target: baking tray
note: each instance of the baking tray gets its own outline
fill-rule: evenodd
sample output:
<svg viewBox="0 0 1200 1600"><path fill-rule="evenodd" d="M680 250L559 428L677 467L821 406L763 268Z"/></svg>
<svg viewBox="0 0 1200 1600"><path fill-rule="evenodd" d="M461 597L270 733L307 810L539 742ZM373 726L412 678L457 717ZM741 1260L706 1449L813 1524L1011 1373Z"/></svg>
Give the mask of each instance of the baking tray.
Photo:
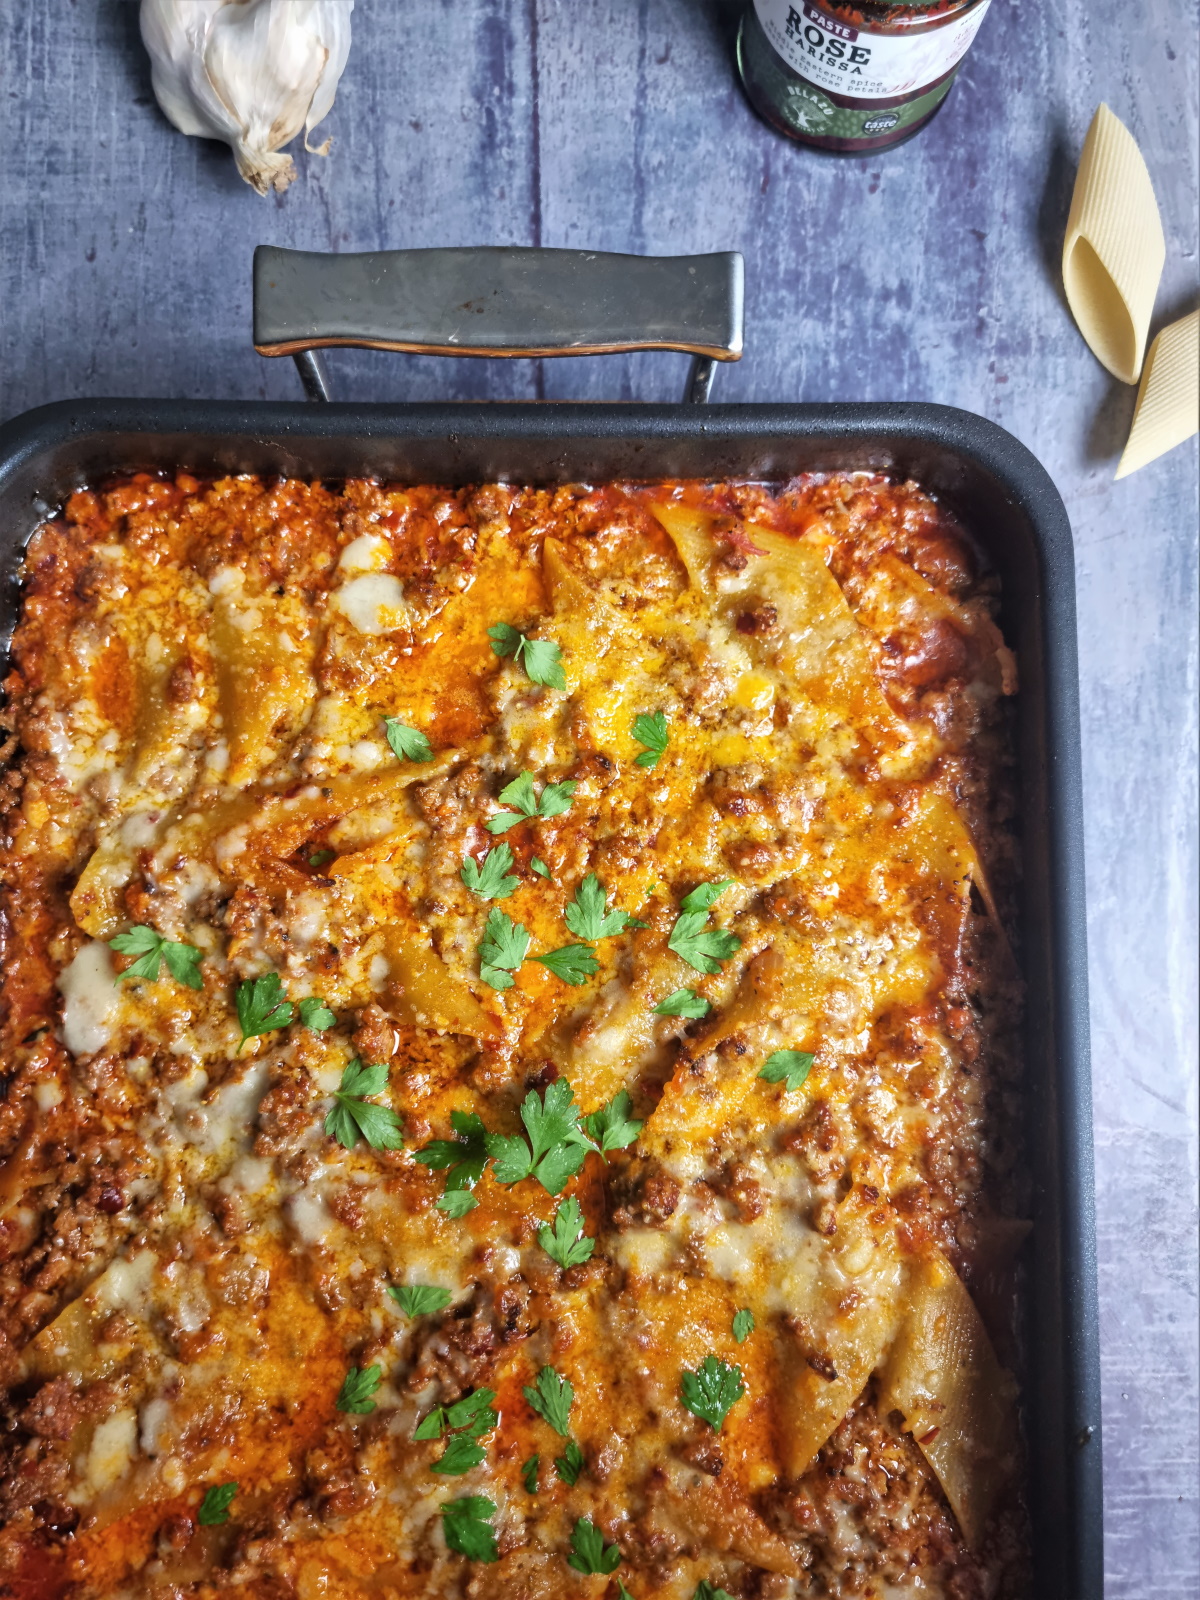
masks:
<svg viewBox="0 0 1200 1600"><path fill-rule="evenodd" d="M1034 1532L1035 1594L1045 1600L1099 1600L1102 1593L1102 1487L1082 815L1073 554L1069 520L1055 487L1034 456L1001 428L970 412L929 404L329 404L115 399L59 403L28 412L0 427L0 649L6 649L18 603L16 576L24 542L76 487L119 473L185 469L201 475L248 472L338 479L356 475L453 485L501 479L529 483L694 477L781 480L802 472L869 469L911 477L955 510L993 562L1003 585L1001 627L1019 659L1018 750L1024 871L1021 915L1027 1000L1028 1135L1035 1192L1022 1386ZM297 356L307 392L321 397L329 386L311 346L340 343L464 353L460 312L467 311L478 334L473 353L569 353L584 349L683 348L695 355L687 396L704 400L712 381L712 362L740 354L740 258L684 258L683 273L647 275L633 307L600 303L632 258L602 258L580 252L394 252L431 269L459 295L440 328L429 305L421 327L400 324L400 310L385 303L398 284L412 304L412 274L384 273L384 304L366 258L349 258L376 322L364 331L362 305L345 315L335 271L318 267L319 293L276 341L266 338L276 289L293 310L298 303L283 269L310 272L297 253L259 252L256 343ZM557 284L561 330L539 342L520 333L534 312L553 324ZM517 273L507 298L494 294L498 255ZM475 279L491 294L483 313L471 309ZM689 301L697 274L717 283Z"/></svg>

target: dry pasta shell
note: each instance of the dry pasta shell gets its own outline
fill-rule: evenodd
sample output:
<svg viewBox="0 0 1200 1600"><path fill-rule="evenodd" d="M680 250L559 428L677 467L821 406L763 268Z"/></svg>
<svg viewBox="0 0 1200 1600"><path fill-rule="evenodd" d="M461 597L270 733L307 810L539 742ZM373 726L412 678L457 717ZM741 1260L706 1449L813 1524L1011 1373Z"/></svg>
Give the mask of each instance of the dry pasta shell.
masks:
<svg viewBox="0 0 1200 1600"><path fill-rule="evenodd" d="M1129 437L1115 476L1120 479L1141 468L1200 431L1200 311L1196 311L1161 330L1152 343L1142 377Z"/></svg>
<svg viewBox="0 0 1200 1600"><path fill-rule="evenodd" d="M1104 103L1094 117L1086 139L1076 179L1064 246L1063 273L1065 290L1073 316L1092 352L1113 375L1126 382L1138 381L1150 320L1165 257L1165 240L1149 172L1133 136Z"/></svg>

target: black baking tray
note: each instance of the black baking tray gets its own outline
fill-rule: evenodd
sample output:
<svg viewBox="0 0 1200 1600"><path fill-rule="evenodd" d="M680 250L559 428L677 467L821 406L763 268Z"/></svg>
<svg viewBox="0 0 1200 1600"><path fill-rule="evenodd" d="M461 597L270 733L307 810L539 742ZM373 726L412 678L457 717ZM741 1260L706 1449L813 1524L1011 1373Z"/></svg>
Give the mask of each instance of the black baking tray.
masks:
<svg viewBox="0 0 1200 1600"><path fill-rule="evenodd" d="M1030 1451L1037 1596L1050 1600L1100 1600L1102 1588L1100 1393L1094 1230L1082 805L1072 538L1063 502L1038 460L1002 429L971 413L927 404L693 405L563 404L333 404L94 400L43 406L0 427L0 562L7 581L0 602L0 648L6 648L16 612L20 551L37 525L77 487L123 472L187 469L199 475L245 472L339 479L355 475L452 485L503 479L523 483L674 478L782 480L806 471L873 469L912 478L952 507L984 549L1003 581L1002 627L1020 662L1021 690L1017 700L1023 858L1023 964L1028 985L1027 1046L1030 1150L1035 1187L1023 1413Z"/></svg>

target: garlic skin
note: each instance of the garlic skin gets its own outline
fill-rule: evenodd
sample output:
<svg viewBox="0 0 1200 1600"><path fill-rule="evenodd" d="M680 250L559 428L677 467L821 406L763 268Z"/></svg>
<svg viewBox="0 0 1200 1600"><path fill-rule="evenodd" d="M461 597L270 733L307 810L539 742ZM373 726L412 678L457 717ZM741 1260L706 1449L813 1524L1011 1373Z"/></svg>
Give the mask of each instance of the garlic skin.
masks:
<svg viewBox="0 0 1200 1600"><path fill-rule="evenodd" d="M240 174L261 194L285 190L296 176L294 161L280 150L304 128L306 150L326 155L330 141L314 149L307 137L329 112L350 50L352 0L141 0L141 34L152 61L152 83L159 105L173 125L187 135L220 139L232 147Z"/></svg>

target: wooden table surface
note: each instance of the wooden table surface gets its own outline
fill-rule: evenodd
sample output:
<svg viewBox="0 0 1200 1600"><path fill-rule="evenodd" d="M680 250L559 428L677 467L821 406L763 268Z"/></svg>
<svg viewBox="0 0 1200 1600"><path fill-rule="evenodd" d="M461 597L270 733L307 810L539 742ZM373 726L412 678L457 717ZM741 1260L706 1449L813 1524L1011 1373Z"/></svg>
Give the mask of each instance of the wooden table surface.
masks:
<svg viewBox="0 0 1200 1600"><path fill-rule="evenodd" d="M262 200L238 179L228 150L176 134L154 106L133 0L44 0L0 9L0 417L55 399L85 395L291 397L300 392L291 362L261 360L250 347L250 256L258 241L326 250L512 242L664 254L739 248L747 261L746 358L716 377L720 400L927 399L968 407L1007 427L1038 454L1062 490L1074 525L1080 617L1105 1448L1106 1566L1111 1597L1193 1600L1199 1590L1197 1377L1196 870L1197 459L1195 441L1118 485L1112 473L1132 415L1133 391L1108 378L1083 345L1064 307L1058 263L1075 162L1094 107L1104 99L1138 138L1156 185L1169 249L1155 328L1196 306L1197 7L1186 0L996 0L944 113L910 145L860 162L817 156L776 137L751 114L735 80L731 52L739 5L696 0L360 0L349 66L326 130L335 138L328 160L297 153L300 178L286 195ZM687 358L665 355L511 364L336 353L329 360L341 398L678 398Z"/></svg>

